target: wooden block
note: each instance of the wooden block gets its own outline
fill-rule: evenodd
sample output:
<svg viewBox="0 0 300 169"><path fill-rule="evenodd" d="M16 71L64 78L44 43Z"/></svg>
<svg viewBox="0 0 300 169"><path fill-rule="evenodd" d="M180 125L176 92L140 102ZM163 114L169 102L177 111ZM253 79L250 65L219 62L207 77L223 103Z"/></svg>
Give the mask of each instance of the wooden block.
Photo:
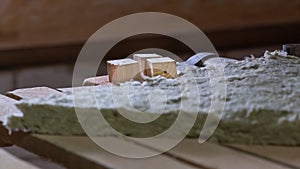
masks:
<svg viewBox="0 0 300 169"><path fill-rule="evenodd" d="M163 57L162 56L155 54L134 54L133 56L134 60L138 61L139 63L139 65L140 71L144 73L145 74L147 73L146 66L146 59L159 58Z"/></svg>
<svg viewBox="0 0 300 169"><path fill-rule="evenodd" d="M83 81L83 86L90 86L101 85L105 85L110 84L109 82L109 78L106 74L106 76L101 76L88 78Z"/></svg>
<svg viewBox="0 0 300 169"><path fill-rule="evenodd" d="M176 64L174 60L168 57L161 57L163 58L159 58L147 59L147 69L151 70L149 71L151 72L147 71L146 74L146 75L151 77L158 76L158 75L163 76L167 78L175 78L177 77L177 73Z"/></svg>
<svg viewBox="0 0 300 169"><path fill-rule="evenodd" d="M107 61L107 71L108 69L109 82L118 83L120 83L132 80L133 78L139 74L139 66L138 61L136 61L132 59L118 59L120 60L115 60Z"/></svg>

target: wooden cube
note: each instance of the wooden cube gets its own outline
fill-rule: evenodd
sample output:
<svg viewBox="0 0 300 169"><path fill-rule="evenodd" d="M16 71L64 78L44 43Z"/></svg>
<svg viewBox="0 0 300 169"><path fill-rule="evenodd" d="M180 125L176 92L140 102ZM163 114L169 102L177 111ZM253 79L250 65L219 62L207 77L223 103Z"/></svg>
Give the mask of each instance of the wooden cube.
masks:
<svg viewBox="0 0 300 169"><path fill-rule="evenodd" d="M109 82L116 83L120 83L132 80L133 78L139 74L139 62L132 59L120 59L118 60L113 60L107 61L107 67L109 78Z"/></svg>
<svg viewBox="0 0 300 169"><path fill-rule="evenodd" d="M164 57L160 58L146 59L147 63L146 67L151 70L150 71L149 74L146 74L151 77L158 76L158 75L163 76L167 78L176 78L177 76L177 72L175 60L172 59L168 57Z"/></svg>
<svg viewBox="0 0 300 169"><path fill-rule="evenodd" d="M146 60L148 59L155 58L159 58L163 57L157 54L134 54L133 56L134 60L138 61L139 63L140 71L144 73L145 75L149 73L146 73L150 71L146 69Z"/></svg>

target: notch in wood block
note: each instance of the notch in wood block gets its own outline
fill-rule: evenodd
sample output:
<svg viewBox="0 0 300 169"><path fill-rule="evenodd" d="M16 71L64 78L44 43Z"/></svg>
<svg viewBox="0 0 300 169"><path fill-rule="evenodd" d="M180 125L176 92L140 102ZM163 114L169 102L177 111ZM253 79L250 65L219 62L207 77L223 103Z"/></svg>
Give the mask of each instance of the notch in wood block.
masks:
<svg viewBox="0 0 300 169"><path fill-rule="evenodd" d="M109 82L116 83L120 83L132 80L133 78L139 74L139 62L132 59L119 59L117 60L113 60L107 61L107 67L109 79Z"/></svg>
<svg viewBox="0 0 300 169"><path fill-rule="evenodd" d="M147 70L146 67L146 61L147 59L156 58L162 58L162 56L157 54L134 54L133 56L134 60L138 61L139 63L139 65L140 71L144 73L145 75L149 73L146 73L150 71L151 70Z"/></svg>
<svg viewBox="0 0 300 169"><path fill-rule="evenodd" d="M176 78L177 76L177 72L175 60L172 59L168 57L164 57L160 58L146 59L147 63L146 68L150 70L146 75L152 77L160 75L161 76L168 78Z"/></svg>

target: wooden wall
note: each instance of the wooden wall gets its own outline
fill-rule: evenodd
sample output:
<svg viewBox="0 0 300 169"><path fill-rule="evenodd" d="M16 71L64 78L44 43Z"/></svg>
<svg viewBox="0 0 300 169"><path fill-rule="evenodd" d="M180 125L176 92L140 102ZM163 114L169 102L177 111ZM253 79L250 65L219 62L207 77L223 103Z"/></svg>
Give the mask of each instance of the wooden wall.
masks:
<svg viewBox="0 0 300 169"><path fill-rule="evenodd" d="M150 1L130 0L65 0L61 1L45 0L0 0L0 47L9 46L24 46L43 45L84 41L94 32L103 25L119 17L132 13L150 11L164 12L177 15L190 21L206 32L234 31L250 28L257 27L267 27L271 25L278 25L299 23L300 19L300 0L290 0L286 1L280 0L183 0L154 0ZM234 38L234 32L232 32Z"/></svg>

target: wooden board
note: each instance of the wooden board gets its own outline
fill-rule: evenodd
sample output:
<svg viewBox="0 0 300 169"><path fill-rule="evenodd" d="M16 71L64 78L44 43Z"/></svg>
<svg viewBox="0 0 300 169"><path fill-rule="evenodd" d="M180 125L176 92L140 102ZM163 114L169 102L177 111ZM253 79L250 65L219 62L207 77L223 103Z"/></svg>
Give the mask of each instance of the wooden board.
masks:
<svg viewBox="0 0 300 169"><path fill-rule="evenodd" d="M227 147L208 142L203 144L199 144L197 139L185 139L171 150L165 153L170 156L192 164L200 166L203 168L212 168L225 169L232 168L230 169L237 168L250 169L257 168L266 169L273 168L271 169L279 168L277 169L289 168L289 163L283 164L278 164L268 160L242 152L236 151ZM145 143L141 143L152 148L157 149L161 149L156 145L163 144L167 144L169 143L168 139L162 140L158 140L152 139Z"/></svg>
<svg viewBox="0 0 300 169"><path fill-rule="evenodd" d="M36 169L40 169L40 168L33 165L17 158L16 157L1 149L0 150L0 162L1 168L4 167L8 169Z"/></svg>
<svg viewBox="0 0 300 169"><path fill-rule="evenodd" d="M241 145L229 145L229 146L237 149L238 150L250 153L270 160L279 162L280 163L284 163L289 165L294 168L300 168L300 147L295 147L275 146L265 146L253 145L249 146Z"/></svg>
<svg viewBox="0 0 300 169"><path fill-rule="evenodd" d="M19 160L23 161L42 169L66 169L66 168L60 165L55 163L50 160L37 155L28 151L24 150L24 149L17 146L12 146L10 147L6 147L1 149L9 154L8 155L18 159ZM7 168L10 169L12 168ZM21 167L19 168L21 169ZM19 169L18 167L17 169Z"/></svg>

